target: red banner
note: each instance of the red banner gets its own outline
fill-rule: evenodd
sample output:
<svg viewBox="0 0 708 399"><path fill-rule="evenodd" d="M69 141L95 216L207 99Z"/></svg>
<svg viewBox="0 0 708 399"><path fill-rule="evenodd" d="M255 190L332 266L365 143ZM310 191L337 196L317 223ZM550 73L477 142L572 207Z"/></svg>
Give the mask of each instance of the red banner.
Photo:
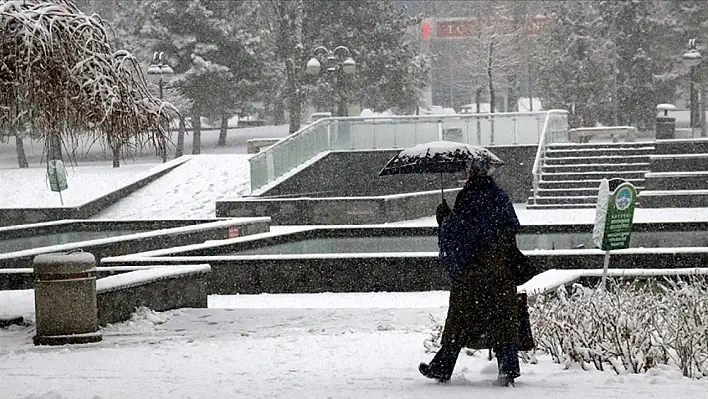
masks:
<svg viewBox="0 0 708 399"><path fill-rule="evenodd" d="M476 36L477 27L474 19L446 20L436 21L435 26L435 37L439 39L472 37ZM542 16L536 16L529 19L525 26L526 33L533 35L539 33L544 27L550 21L548 17ZM423 38L428 39L429 26L429 22L425 20L423 27ZM512 20L507 20L504 27L512 30Z"/></svg>
<svg viewBox="0 0 708 399"><path fill-rule="evenodd" d="M466 37L473 36L473 28L474 20L457 20L455 21L448 21L438 22L436 25L436 36L439 38Z"/></svg>

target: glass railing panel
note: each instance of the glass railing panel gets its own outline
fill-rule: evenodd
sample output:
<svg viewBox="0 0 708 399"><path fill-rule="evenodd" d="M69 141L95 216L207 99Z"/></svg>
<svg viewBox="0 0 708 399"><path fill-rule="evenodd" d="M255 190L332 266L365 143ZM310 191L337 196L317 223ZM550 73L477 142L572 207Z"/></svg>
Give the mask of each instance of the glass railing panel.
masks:
<svg viewBox="0 0 708 399"><path fill-rule="evenodd" d="M265 151L265 155L254 156L251 160L251 182L253 188L259 188L307 161L323 151L334 150L395 148L407 148L422 143L439 140L440 135L447 140L486 146L493 145L534 144L538 142L545 119L546 111L532 114L483 114L479 115L421 116L382 118L362 118L326 119L306 127L301 131ZM550 126L546 134L546 142L567 142L567 114L559 112L552 115ZM489 120L494 117L494 124Z"/></svg>
<svg viewBox="0 0 708 399"><path fill-rule="evenodd" d="M249 162L250 166L250 174L251 178L250 182L252 191L268 183L267 178L267 166L265 153L261 153L250 158Z"/></svg>
<svg viewBox="0 0 708 399"><path fill-rule="evenodd" d="M490 142L493 133L493 145L513 145L516 139L515 134L514 117L508 116L491 116L489 120L490 132Z"/></svg>

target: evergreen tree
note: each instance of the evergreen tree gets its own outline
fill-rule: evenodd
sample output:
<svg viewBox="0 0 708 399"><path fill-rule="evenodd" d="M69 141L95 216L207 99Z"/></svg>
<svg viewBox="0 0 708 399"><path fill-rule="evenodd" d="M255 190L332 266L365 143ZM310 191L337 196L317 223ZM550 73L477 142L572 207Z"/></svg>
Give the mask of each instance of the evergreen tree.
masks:
<svg viewBox="0 0 708 399"><path fill-rule="evenodd" d="M357 64L357 72L352 76L344 77L342 84L332 90L332 76L321 75L315 80L309 80L314 98L326 99L331 105L343 101L359 103L364 107L380 111L388 109L397 109L403 112L411 112L419 105L421 88L426 84L428 63L419 53L417 43L412 42L407 35L409 29L418 25L420 18L407 16L393 1L387 0L336 1L304 0L305 16L303 23L303 31L305 47L308 58L316 46L323 45L330 49L342 45L347 47L353 52L352 56Z"/></svg>
<svg viewBox="0 0 708 399"><path fill-rule="evenodd" d="M658 103L671 101L675 84L672 73L676 55L666 51L667 18L661 13L657 2L645 1L622 1L605 0L593 2L560 1L551 3L551 21L546 32L540 73L546 107L559 107L571 110L571 124L575 126L616 125L632 125L642 129L650 129L654 125L655 107Z"/></svg>
<svg viewBox="0 0 708 399"><path fill-rule="evenodd" d="M171 64L178 75L173 83L192 103L193 153L200 153L200 116L220 117L222 129L218 145L225 145L227 122L230 116L250 105L258 92L261 79L263 61L259 52L260 38L253 24L258 3L246 1L190 0L152 0L149 5L150 17L155 25L146 33L160 39L155 48L164 51L171 56Z"/></svg>

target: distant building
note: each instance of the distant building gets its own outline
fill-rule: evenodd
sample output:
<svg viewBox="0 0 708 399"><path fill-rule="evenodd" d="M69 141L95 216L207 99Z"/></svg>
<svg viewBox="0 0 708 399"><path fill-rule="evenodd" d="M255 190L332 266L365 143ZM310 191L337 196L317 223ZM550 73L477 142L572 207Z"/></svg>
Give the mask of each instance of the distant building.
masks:
<svg viewBox="0 0 708 399"><path fill-rule="evenodd" d="M425 100L430 105L437 105L453 108L459 111L463 105L477 102L490 103L484 53L481 48L489 39L489 32L510 32L526 38L533 37L540 32L549 20L546 16L539 14L528 17L503 16L495 20L496 26L482 25L490 23L482 18L464 16L466 11L461 10L461 2L441 1L398 1L400 5L405 6L410 14L424 17L416 34L423 52L429 56L431 61L430 87ZM539 97L534 77L529 71L528 62L533 55L525 51L513 51L513 54L502 54L498 56L507 59L514 58L515 65L514 69L493 71L495 91L495 108L498 112L518 110L519 98L526 98L525 104L530 105L528 97Z"/></svg>

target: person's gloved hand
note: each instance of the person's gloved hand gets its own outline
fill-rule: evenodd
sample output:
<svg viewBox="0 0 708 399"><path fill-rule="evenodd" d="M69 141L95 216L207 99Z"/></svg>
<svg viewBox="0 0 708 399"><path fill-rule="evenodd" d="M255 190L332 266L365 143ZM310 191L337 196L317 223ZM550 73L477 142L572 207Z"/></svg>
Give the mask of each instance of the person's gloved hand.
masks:
<svg viewBox="0 0 708 399"><path fill-rule="evenodd" d="M451 210L447 203L445 199L443 199L442 203L437 206L436 211L436 219L439 226L443 224L442 223L447 216L451 213Z"/></svg>

